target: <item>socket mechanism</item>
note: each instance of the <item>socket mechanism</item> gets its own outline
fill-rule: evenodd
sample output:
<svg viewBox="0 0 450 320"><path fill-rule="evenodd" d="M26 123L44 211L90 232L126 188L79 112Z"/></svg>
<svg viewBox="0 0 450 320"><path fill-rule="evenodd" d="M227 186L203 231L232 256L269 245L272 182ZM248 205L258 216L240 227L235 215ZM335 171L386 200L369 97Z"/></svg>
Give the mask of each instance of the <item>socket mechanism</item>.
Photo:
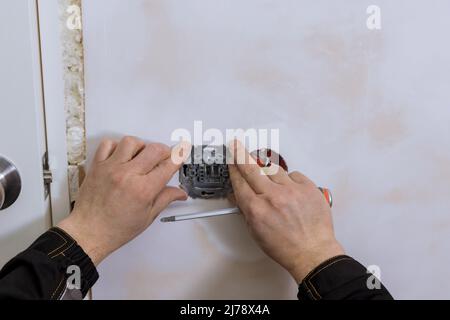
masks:
<svg viewBox="0 0 450 320"><path fill-rule="evenodd" d="M186 163L180 168L179 175L179 181L181 186L191 198L211 199L212 198L224 198L233 192L229 174L228 164L233 162L226 146L222 145L218 146L204 146L196 146L192 147L190 161ZM269 149L261 149L250 153L257 162L260 167L270 167L273 162L288 172L288 167L284 159L277 153Z"/></svg>
<svg viewBox="0 0 450 320"><path fill-rule="evenodd" d="M217 198L225 198L232 190L227 163L227 149L225 145L215 146L204 146L196 146L192 147L190 162L185 164L180 168L179 177L180 185L191 198L200 198L204 199Z"/></svg>

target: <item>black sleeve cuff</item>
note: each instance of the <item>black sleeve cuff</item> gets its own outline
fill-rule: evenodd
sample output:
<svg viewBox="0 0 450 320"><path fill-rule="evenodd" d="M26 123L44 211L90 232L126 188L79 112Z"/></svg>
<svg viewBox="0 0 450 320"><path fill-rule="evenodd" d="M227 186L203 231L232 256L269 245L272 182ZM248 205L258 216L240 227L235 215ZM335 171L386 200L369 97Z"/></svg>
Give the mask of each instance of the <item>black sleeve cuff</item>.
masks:
<svg viewBox="0 0 450 320"><path fill-rule="evenodd" d="M367 271L365 267L351 257L345 255L341 255L330 259L324 262L318 266L308 274L299 286L298 298L301 300L314 300L329 299L333 300L352 299L392 299L392 297L384 286L379 282L380 286L378 288L368 285L368 281L372 282L373 274Z"/></svg>
<svg viewBox="0 0 450 320"><path fill-rule="evenodd" d="M45 253L51 260L55 261L61 273L65 275L63 278L65 282L60 284L59 288L56 288L52 298L55 299L77 299L84 298L90 289L95 283L98 280L99 276L95 266L89 257L77 243L73 238L61 229L57 228L52 228L42 235L31 245L29 249ZM71 275L74 275L74 271L69 269L70 266L79 267L81 279L80 288L69 288L68 283L73 281L67 281ZM73 284L78 284L74 277Z"/></svg>

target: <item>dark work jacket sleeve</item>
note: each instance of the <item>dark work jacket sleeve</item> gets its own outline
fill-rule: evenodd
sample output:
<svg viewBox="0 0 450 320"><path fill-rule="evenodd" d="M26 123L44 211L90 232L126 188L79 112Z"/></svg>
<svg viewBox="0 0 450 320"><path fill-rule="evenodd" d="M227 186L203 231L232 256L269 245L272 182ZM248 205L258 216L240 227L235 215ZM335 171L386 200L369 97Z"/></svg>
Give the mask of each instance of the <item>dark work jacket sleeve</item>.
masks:
<svg viewBox="0 0 450 320"><path fill-rule="evenodd" d="M303 300L319 300L323 299L330 300L341 300L345 299L366 300L392 300L393 298L387 290L381 283L372 273L368 272L366 268L349 256L341 255L325 261L309 273L302 282L299 287L298 299Z"/></svg>
<svg viewBox="0 0 450 320"><path fill-rule="evenodd" d="M0 299L41 299L48 300L71 299L82 299L97 280L98 276L97 270L91 260L74 239L59 228L52 228L41 236L26 250L18 255L5 265L0 272Z"/></svg>

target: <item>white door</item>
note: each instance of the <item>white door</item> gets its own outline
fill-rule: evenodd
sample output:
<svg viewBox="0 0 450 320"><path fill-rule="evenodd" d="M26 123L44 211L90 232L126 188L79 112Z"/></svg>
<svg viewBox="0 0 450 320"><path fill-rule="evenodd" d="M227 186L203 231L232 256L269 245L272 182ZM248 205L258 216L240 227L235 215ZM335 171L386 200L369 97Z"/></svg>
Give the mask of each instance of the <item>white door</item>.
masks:
<svg viewBox="0 0 450 320"><path fill-rule="evenodd" d="M16 166L21 178L21 191L17 201L8 208L0 211L0 267L19 252L29 246L33 240L51 226L50 203L49 197L45 191L43 176L43 159L46 149L40 61L39 46L39 37L36 2L31 0L23 1L3 1L0 15L0 157L6 158Z"/></svg>

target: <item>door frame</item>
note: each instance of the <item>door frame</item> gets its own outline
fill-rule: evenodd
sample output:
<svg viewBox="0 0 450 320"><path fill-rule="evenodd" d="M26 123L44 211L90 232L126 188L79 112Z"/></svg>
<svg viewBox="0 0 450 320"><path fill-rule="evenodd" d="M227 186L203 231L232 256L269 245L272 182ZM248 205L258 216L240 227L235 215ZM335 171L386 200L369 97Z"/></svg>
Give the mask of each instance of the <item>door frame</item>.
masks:
<svg viewBox="0 0 450 320"><path fill-rule="evenodd" d="M63 219L68 216L71 210L69 191L67 147L66 134L66 116L64 90L64 79L63 46L61 36L61 32L62 24L59 12L60 8L57 0L50 1L46 0L31 0L36 2L37 16L38 20L43 94L49 166L52 173L53 179L51 186L51 197L52 221L54 226Z"/></svg>

